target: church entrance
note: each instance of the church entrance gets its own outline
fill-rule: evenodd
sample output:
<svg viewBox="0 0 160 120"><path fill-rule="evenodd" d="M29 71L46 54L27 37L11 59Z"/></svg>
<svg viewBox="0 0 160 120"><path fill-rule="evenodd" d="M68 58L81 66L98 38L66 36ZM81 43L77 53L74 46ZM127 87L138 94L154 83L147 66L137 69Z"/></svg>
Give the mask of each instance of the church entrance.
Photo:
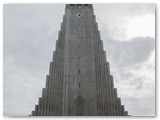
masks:
<svg viewBox="0 0 160 120"><path fill-rule="evenodd" d="M82 102L80 100L76 105L76 116L84 116L84 107Z"/></svg>
<svg viewBox="0 0 160 120"><path fill-rule="evenodd" d="M83 116L87 115L87 105L85 100L81 95L77 97L73 102L72 106L72 110L71 114L74 116Z"/></svg>

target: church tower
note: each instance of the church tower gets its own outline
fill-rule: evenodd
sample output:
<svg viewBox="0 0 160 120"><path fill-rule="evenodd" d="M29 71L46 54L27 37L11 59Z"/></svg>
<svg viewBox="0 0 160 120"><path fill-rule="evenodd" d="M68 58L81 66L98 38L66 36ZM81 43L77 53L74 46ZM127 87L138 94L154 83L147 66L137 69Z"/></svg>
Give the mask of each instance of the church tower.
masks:
<svg viewBox="0 0 160 120"><path fill-rule="evenodd" d="M35 110L32 112L32 116L127 116L128 113L121 104L121 99L117 95L117 90L113 84L113 77L110 73L110 69L109 64L106 60L106 54L103 48L103 42L100 37L100 35L93 11L93 6L90 4L67 4L65 10L65 14L63 17L63 21L61 24L61 28L59 32L58 40L56 42L56 50L53 54L53 59L51 63L50 61L49 75L46 76L46 85L42 91L42 95L39 99L38 105L35 106Z"/></svg>

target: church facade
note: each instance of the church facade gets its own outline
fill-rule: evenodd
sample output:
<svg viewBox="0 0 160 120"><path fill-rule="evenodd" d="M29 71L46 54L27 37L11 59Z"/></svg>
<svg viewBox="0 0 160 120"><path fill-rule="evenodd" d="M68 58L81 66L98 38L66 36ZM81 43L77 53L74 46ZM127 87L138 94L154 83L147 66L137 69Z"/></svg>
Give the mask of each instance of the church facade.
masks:
<svg viewBox="0 0 160 120"><path fill-rule="evenodd" d="M58 39L56 42L56 49L53 54L53 59L50 63L49 73L46 77L46 85L42 91L42 95L39 99L38 103L35 107L35 111L32 111L31 116L128 116L128 112L125 110L124 105L121 104L121 100L117 94L117 90L114 86L113 81L113 77L110 73L110 68L109 63L106 58L106 53L103 49L103 42L101 39L100 34L93 10L92 4L67 4L65 10L65 15L63 16L63 20L59 33Z"/></svg>

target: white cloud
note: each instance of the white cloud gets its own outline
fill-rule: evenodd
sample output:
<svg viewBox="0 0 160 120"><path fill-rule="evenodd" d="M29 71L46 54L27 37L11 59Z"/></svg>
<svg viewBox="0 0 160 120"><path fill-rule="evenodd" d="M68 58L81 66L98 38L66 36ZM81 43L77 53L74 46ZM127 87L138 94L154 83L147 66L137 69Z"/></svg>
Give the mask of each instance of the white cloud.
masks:
<svg viewBox="0 0 160 120"><path fill-rule="evenodd" d="M139 36L145 37L148 36L154 37L155 29L155 4L109 4L105 5L95 5L95 13L97 17L98 23L103 23L103 25L99 27L101 31L102 30L108 29L109 34L111 38L122 41L131 39L132 37Z"/></svg>
<svg viewBox="0 0 160 120"><path fill-rule="evenodd" d="M127 39L130 39L137 36L142 36L147 37L145 36L155 37L155 16L153 15L145 15L143 16L138 16L131 19L130 18L128 25L127 23L126 31L126 35Z"/></svg>

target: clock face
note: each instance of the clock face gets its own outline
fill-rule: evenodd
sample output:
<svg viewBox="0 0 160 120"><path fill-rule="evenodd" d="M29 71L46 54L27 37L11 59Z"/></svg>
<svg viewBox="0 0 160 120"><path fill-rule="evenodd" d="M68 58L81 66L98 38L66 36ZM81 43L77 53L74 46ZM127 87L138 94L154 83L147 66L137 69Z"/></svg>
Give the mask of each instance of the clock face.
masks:
<svg viewBox="0 0 160 120"><path fill-rule="evenodd" d="M81 12L77 12L76 15L78 17L82 17L83 15L83 13Z"/></svg>

